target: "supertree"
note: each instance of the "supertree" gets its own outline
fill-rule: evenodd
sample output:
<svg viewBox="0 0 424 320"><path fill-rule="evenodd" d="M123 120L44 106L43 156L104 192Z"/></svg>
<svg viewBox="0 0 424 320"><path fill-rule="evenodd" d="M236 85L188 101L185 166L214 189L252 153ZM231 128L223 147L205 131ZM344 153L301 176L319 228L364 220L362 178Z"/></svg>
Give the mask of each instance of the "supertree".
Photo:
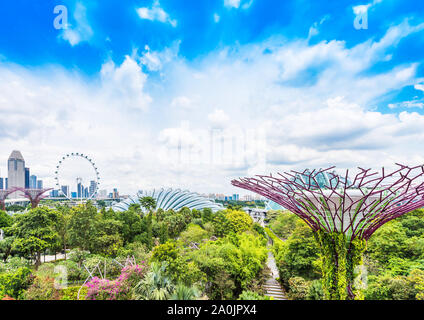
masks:
<svg viewBox="0 0 424 320"><path fill-rule="evenodd" d="M0 210L5 210L5 201L8 195L14 192L16 190L0 190Z"/></svg>
<svg viewBox="0 0 424 320"><path fill-rule="evenodd" d="M307 170L301 172L293 171L266 176L260 175L250 178L242 178L230 182L235 186L255 192L281 205L299 217L312 229L320 250L323 261L322 266L324 297L331 300L362 299L361 291L354 285L355 273L355 268L362 264L362 255L366 248L366 242L376 230L389 221L420 207L424 206L424 183L421 178L424 174L424 165L412 167L396 164L398 168L391 172L387 172L383 167L381 172L374 172L370 169L358 168L359 172L350 181L348 169L343 176L330 171L336 167L311 171Z"/></svg>
<svg viewBox="0 0 424 320"><path fill-rule="evenodd" d="M15 191L19 191L23 193L23 196L29 200L32 208L36 208L41 200L48 196L43 194L47 193L45 192L52 190L52 188L36 189L35 189L15 188Z"/></svg>

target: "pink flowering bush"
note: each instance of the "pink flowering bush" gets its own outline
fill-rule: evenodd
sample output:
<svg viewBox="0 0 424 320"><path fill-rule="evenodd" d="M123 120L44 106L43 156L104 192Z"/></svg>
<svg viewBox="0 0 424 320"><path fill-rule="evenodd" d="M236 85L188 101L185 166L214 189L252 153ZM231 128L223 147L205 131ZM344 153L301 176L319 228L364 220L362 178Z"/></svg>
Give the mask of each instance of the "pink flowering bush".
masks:
<svg viewBox="0 0 424 320"><path fill-rule="evenodd" d="M119 277L115 280L101 279L97 277L93 277L86 285L88 289L87 291L86 300L130 300L132 297L132 287L144 277L146 271L144 265L137 265L133 266L128 266L122 269Z"/></svg>

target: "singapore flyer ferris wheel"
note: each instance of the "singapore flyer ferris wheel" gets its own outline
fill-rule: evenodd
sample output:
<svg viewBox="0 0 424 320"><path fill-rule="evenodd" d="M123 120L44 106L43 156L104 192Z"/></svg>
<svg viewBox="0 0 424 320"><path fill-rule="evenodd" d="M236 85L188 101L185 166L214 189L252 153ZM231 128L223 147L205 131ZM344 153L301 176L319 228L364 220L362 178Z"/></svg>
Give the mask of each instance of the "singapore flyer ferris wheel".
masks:
<svg viewBox="0 0 424 320"><path fill-rule="evenodd" d="M82 153L70 153L63 156L56 166L55 175L55 183L60 195L65 197L70 200L83 199L90 200L97 196L100 183L100 178L98 170L93 160L88 156Z"/></svg>

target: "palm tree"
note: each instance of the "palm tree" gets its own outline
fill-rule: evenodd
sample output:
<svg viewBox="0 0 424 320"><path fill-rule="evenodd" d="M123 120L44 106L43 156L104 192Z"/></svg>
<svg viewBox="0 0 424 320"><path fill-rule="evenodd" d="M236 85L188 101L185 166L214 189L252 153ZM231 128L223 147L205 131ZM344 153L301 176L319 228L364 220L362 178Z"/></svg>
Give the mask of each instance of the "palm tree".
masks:
<svg viewBox="0 0 424 320"><path fill-rule="evenodd" d="M175 289L170 299L171 300L195 300L200 296L200 292L194 287L188 287L182 284L178 284L175 288Z"/></svg>
<svg viewBox="0 0 424 320"><path fill-rule="evenodd" d="M147 196L143 197L142 196L139 200L140 205L144 208L150 213L155 209L157 205L156 201L153 197Z"/></svg>
<svg viewBox="0 0 424 320"><path fill-rule="evenodd" d="M164 273L167 266L167 262L162 262L162 264L156 263L155 262L151 264L151 269L146 275L134 288L134 295L137 300L165 300L169 299L171 295L174 290L174 286L168 277Z"/></svg>

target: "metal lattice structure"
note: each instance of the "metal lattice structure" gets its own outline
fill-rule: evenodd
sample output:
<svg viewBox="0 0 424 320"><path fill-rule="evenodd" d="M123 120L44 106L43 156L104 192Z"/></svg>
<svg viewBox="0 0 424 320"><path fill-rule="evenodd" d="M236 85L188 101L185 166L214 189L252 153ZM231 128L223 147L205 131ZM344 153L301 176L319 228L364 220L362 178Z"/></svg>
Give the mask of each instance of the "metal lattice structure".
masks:
<svg viewBox="0 0 424 320"><path fill-rule="evenodd" d="M5 201L8 195L16 191L12 189L8 189L10 190L0 190L0 210L5 210Z"/></svg>
<svg viewBox="0 0 424 320"><path fill-rule="evenodd" d="M46 198L48 195L44 194L47 192L53 189L54 188L35 189L15 188L14 192L15 191L19 191L23 193L23 196L29 200L32 208L36 208L42 199Z"/></svg>
<svg viewBox="0 0 424 320"><path fill-rule="evenodd" d="M383 167L381 173L359 168L359 172L349 181L349 170L342 176L330 171L336 167L310 171L306 170L302 172L293 171L268 176L260 175L250 178L242 178L230 182L235 186L255 192L281 205L304 220L314 231L322 230L329 233L336 232L345 234L350 241L356 238L367 240L377 229L387 222L413 210L424 206L424 165L412 167L396 164L399 168L389 173ZM322 179L324 174L330 179Z"/></svg>

